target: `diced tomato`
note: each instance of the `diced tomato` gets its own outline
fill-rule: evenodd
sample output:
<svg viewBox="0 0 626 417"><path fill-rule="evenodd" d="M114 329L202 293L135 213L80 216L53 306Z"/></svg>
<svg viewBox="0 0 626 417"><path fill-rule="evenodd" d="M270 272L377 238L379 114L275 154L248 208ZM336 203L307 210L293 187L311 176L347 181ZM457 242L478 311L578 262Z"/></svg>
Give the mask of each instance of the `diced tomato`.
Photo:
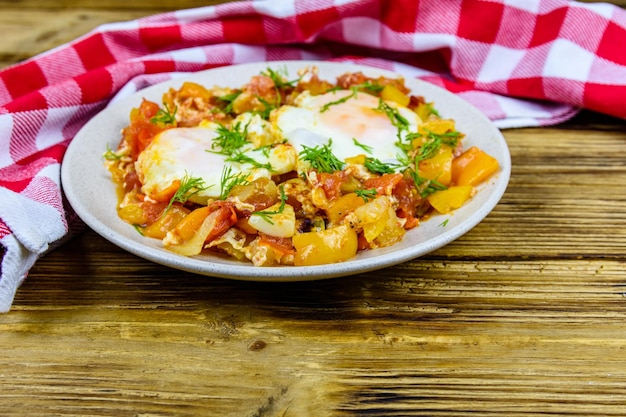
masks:
<svg viewBox="0 0 626 417"><path fill-rule="evenodd" d="M406 230L416 227L419 223L417 212L417 206L419 203L420 198L415 189L413 182L403 177L397 184L393 190L393 194L396 198L398 202L398 206L396 213L400 218L407 219L404 227Z"/></svg>
<svg viewBox="0 0 626 417"><path fill-rule="evenodd" d="M318 173L317 176L319 183L320 187L323 189L328 200L331 200L340 196L341 194L341 187L344 182L346 177L344 172L337 172L333 173Z"/></svg>
<svg viewBox="0 0 626 417"><path fill-rule="evenodd" d="M231 227L236 224L238 220L234 204L221 200L219 200L209 206L209 211L212 213L217 211L218 213L215 221L215 225L207 237L205 241L209 242L217 238L226 232Z"/></svg>
<svg viewBox="0 0 626 417"><path fill-rule="evenodd" d="M167 207L168 203L158 202L154 202L149 200L145 200L140 204L143 211L148 224L153 223L159 219L166 207Z"/></svg>
<svg viewBox="0 0 626 417"><path fill-rule="evenodd" d="M276 99L276 86L274 82L270 77L263 75L257 75L252 77L249 84L244 87L244 91L248 93L254 97L259 97L269 102L274 102Z"/></svg>
<svg viewBox="0 0 626 417"><path fill-rule="evenodd" d="M281 254L291 254L295 253L291 238L285 238L268 235L263 233L259 233L260 239L260 244L267 245L271 247L277 252Z"/></svg>
<svg viewBox="0 0 626 417"><path fill-rule="evenodd" d="M123 135L124 139L131 149L131 157L135 160L140 153L150 144L156 135L167 128L161 125L155 124L150 121L159 111L159 105L153 102L144 99L139 107L132 110L130 117L131 122L123 131Z"/></svg>
<svg viewBox="0 0 626 417"><path fill-rule="evenodd" d="M376 189L377 193L381 195L391 195L394 188L403 178L402 174L396 173L392 174L384 174L379 177L371 178L364 181L364 189Z"/></svg>

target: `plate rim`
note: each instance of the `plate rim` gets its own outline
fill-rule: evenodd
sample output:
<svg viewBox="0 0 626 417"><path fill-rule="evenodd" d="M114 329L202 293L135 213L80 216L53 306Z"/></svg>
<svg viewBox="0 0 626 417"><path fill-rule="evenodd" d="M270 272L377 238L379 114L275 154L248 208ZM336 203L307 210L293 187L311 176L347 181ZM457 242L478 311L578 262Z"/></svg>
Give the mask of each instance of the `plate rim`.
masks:
<svg viewBox="0 0 626 417"><path fill-rule="evenodd" d="M305 281L347 276L382 269L421 257L450 243L464 235L484 220L500 201L508 186L511 170L511 160L507 142L498 128L481 112L462 98L440 87L417 78L410 78L399 73L371 66L335 61L284 60L278 61L258 62L223 66L186 74L142 89L120 100L110 102L108 106L93 117L77 132L67 149L61 165L61 183L64 194L72 208L85 224L105 239L128 252L155 263L172 268L201 275L239 280L272 282ZM170 86L207 77L226 71L257 73L269 66L299 67L318 66L321 79L328 79L323 73L330 68L337 72L358 71L389 76L403 76L408 84L416 84L430 92L463 105L466 109L470 109L479 124L487 126L500 148L500 171L489 181L493 186L484 203L478 206L478 210L458 224L417 245L418 249L397 247L401 242L386 248L373 249L379 253L364 259L358 256L344 262L310 266L278 266L260 267L239 261L215 262L219 259L226 261L218 255L203 255L199 257L185 257L160 248L155 248L147 243L138 245L136 241L117 232L86 208L75 177L76 165L72 166L72 162L77 160L80 146L86 146L84 137L92 127L114 112L112 109L122 109L152 94L162 93ZM119 135L114 138L102 139L102 143L119 142ZM487 185L481 185L477 194L484 192ZM424 95L419 91L411 88L413 95ZM131 233L136 233L132 226L125 223ZM408 232L419 231L423 224ZM100 167L108 173L100 158ZM110 185L114 186L109 176Z"/></svg>

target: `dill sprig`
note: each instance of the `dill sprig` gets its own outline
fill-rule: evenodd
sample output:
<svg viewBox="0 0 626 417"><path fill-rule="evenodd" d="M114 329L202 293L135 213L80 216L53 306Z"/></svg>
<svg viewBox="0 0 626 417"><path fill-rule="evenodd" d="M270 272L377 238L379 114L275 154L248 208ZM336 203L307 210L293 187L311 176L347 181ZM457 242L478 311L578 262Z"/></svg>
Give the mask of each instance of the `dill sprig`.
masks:
<svg viewBox="0 0 626 417"><path fill-rule="evenodd" d="M302 144L303 150L298 155L301 159L309 162L312 168L320 172L332 173L343 169L344 163L337 158L332 152L331 145L332 147L332 139L329 139L328 143L320 146L310 147Z"/></svg>
<svg viewBox="0 0 626 417"><path fill-rule="evenodd" d="M438 134L428 130L426 132L427 140L422 144L416 157L416 162L417 162L434 157L439 151L442 145L444 144L453 148L456 147L461 136L461 132L455 131L447 132L442 134ZM407 136L408 141L417 137L421 137L422 135L418 133L413 133Z"/></svg>
<svg viewBox="0 0 626 417"><path fill-rule="evenodd" d="M230 129L222 125L221 125L216 129L218 136L213 139L211 149L218 149L209 151L207 151L223 155L230 156L239 151L241 147L248 143L247 134L248 125L246 124L242 129L240 121Z"/></svg>
<svg viewBox="0 0 626 417"><path fill-rule="evenodd" d="M150 121L153 124L175 124L176 120L175 116L177 111L177 105L171 110L168 105L164 103L164 107L159 109L154 117L151 118Z"/></svg>
<svg viewBox="0 0 626 417"><path fill-rule="evenodd" d="M227 198L234 187L238 185L245 185L249 183L246 178L248 174L241 172L237 174L233 174L231 166L225 166L222 171L220 185L220 200L223 200Z"/></svg>
<svg viewBox="0 0 626 417"><path fill-rule="evenodd" d="M374 199L377 194L377 193L376 189L358 189L353 192L358 196L361 197L365 202L369 202L370 200Z"/></svg>
<svg viewBox="0 0 626 417"><path fill-rule="evenodd" d="M353 142L355 146L359 147L365 151L366 152L370 154L373 152L373 148L360 142L355 138L353 138Z"/></svg>
<svg viewBox="0 0 626 417"><path fill-rule="evenodd" d="M320 113L322 113L326 111L332 106L347 102L347 101L352 98L357 96L358 90L355 88L351 88L352 92L350 94L339 99L325 104L320 108Z"/></svg>
<svg viewBox="0 0 626 417"><path fill-rule="evenodd" d="M437 117L441 117L438 111L434 108L433 103L426 103L427 108L429 113L430 113Z"/></svg>
<svg viewBox="0 0 626 417"><path fill-rule="evenodd" d="M262 164L250 157L244 154L240 151L238 151L225 159L226 162L247 163L257 168L263 168L267 169L271 171L272 167L269 162Z"/></svg>
<svg viewBox="0 0 626 417"><path fill-rule="evenodd" d="M242 92L243 91L239 90L232 93L217 97L217 99L226 103L226 105L222 110L225 114L229 114L233 112L233 108L234 102L242 93Z"/></svg>
<svg viewBox="0 0 626 417"><path fill-rule="evenodd" d="M191 177L186 171L184 177L180 180L180 184L178 189L172 197L169 202L164 212L167 212L174 202L178 202L183 204L187 202L191 197L199 192L210 188L210 186L207 186L202 178L198 177Z"/></svg>
<svg viewBox="0 0 626 417"><path fill-rule="evenodd" d="M347 102L348 100L357 96L358 92L363 91L374 94L375 95L380 93L384 87L378 84L372 83L371 81L367 81L363 83L350 86L351 94L337 100L327 103L320 108L320 112L322 113L328 110L332 106ZM343 89L340 87L333 87L328 92L342 91Z"/></svg>
<svg viewBox="0 0 626 417"><path fill-rule="evenodd" d="M277 91L276 103L273 104L259 96L255 97L264 105L264 109L255 111L255 113L259 115L262 119L268 120L272 111L275 109L280 107L281 103L281 96Z"/></svg>
<svg viewBox="0 0 626 417"><path fill-rule="evenodd" d="M270 211L266 210L253 212L252 215L257 215L259 216L268 223L273 225L274 223L271 217L278 214L282 213L284 210L287 198L285 191L283 186L279 187L280 195L280 205L278 209L274 211Z"/></svg>
<svg viewBox="0 0 626 417"><path fill-rule="evenodd" d="M377 83L373 83L371 82L373 81L369 80L365 82L351 87L356 88L360 90L364 90L373 94L379 94L384 88L384 86Z"/></svg>
<svg viewBox="0 0 626 417"><path fill-rule="evenodd" d="M106 160L113 161L119 161L124 155L120 153L117 153L111 149L109 145L107 143L106 151L103 155L103 156Z"/></svg>
<svg viewBox="0 0 626 417"><path fill-rule="evenodd" d="M268 67L266 70L261 72L261 74L271 78L277 88L291 87L292 88L296 86L299 81L300 81L301 77L299 77L293 80L289 81L287 77L288 77L288 73L286 67L278 70L274 70Z"/></svg>
<svg viewBox="0 0 626 417"><path fill-rule="evenodd" d="M373 173L384 174L390 174L395 172L395 168L398 165L387 164L383 162L376 158L370 157L366 157L364 165L369 171Z"/></svg>
<svg viewBox="0 0 626 417"><path fill-rule="evenodd" d="M399 111L395 108L386 103L386 102L380 97L378 106L375 110L384 112L391 122L393 126L397 127L399 131L407 129L409 125L409 121L405 117L401 115Z"/></svg>
<svg viewBox="0 0 626 417"><path fill-rule="evenodd" d="M448 187L441 183L435 180L430 180L419 176L419 175L415 169L409 169L409 174L413 180L416 187L422 198L425 198L429 195L437 191L446 190Z"/></svg>

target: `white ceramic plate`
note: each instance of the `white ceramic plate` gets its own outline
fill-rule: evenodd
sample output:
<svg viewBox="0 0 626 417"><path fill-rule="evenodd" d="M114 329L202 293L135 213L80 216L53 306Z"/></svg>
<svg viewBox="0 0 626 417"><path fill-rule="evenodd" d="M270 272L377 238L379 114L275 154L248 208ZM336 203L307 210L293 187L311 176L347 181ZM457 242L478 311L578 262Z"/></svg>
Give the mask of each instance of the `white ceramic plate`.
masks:
<svg viewBox="0 0 626 417"><path fill-rule="evenodd" d="M162 249L160 241L143 237L130 225L120 220L116 212L117 195L110 175L103 165L103 154L108 147L115 149L120 141L120 131L128 122L130 109L138 106L143 97L161 104L161 95L171 87L179 88L183 81L194 81L210 87L214 85L240 87L251 77L270 67L274 69L286 68L291 76L307 65L317 65L321 78L333 82L337 76L346 72L361 71L369 76L383 75L393 77L398 75L375 68L328 62L281 61L276 62L248 64L218 68L196 73L187 77L152 86L110 106L87 123L71 142L62 165L62 185L68 200L76 212L88 226L109 241L142 258L174 268L204 275L243 280L266 281L302 281L344 276L383 268L415 258L442 247L466 233L486 217L496 205L505 191L510 177L510 157L507 145L499 130L481 113L468 103L443 89L415 79L406 79L406 84L414 95L420 95L433 102L443 118L454 118L458 130L467 135L464 141L465 149L475 144L497 159L501 167L500 171L478 190L477 194L465 205L450 215L436 215L408 232L402 242L390 247L366 251L343 263L302 267L285 266L273 267L257 267L216 255L202 255L194 257L183 257Z"/></svg>

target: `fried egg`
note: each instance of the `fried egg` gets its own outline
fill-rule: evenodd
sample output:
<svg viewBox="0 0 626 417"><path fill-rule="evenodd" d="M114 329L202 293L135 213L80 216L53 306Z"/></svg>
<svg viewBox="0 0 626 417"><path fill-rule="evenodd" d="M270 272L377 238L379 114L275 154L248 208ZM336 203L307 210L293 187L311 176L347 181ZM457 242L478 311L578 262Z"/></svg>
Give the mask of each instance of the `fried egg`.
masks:
<svg viewBox="0 0 626 417"><path fill-rule="evenodd" d="M310 95L306 90L296 98L293 106L283 106L273 114L273 122L287 140L300 152L304 146L313 147L328 144L330 139L332 152L341 160L361 154L374 157L386 163L397 163L397 156L401 150L397 147L399 129L394 124L387 113L379 109L380 99L368 93L349 90L338 90L315 96ZM408 131L415 132L421 121L418 115L409 109L390 102L385 102L389 107L408 122L407 129L402 131L403 136Z"/></svg>
<svg viewBox="0 0 626 417"><path fill-rule="evenodd" d="M273 175L283 174L294 170L296 166L297 156L293 147L287 144L279 144L267 149L257 148L251 143L241 149L241 153L254 161L254 163L228 161L229 156L213 151L214 140L219 136L218 125L214 123L207 123L197 127L168 129L158 134L137 159L135 166L139 179L143 183L142 191L148 196L155 196L167 189L177 180L184 178L201 178L207 188L194 195L193 201L204 204L208 198L218 198L221 193L222 176L225 168L230 167L232 177L244 173L248 182L263 177L269 178Z"/></svg>

